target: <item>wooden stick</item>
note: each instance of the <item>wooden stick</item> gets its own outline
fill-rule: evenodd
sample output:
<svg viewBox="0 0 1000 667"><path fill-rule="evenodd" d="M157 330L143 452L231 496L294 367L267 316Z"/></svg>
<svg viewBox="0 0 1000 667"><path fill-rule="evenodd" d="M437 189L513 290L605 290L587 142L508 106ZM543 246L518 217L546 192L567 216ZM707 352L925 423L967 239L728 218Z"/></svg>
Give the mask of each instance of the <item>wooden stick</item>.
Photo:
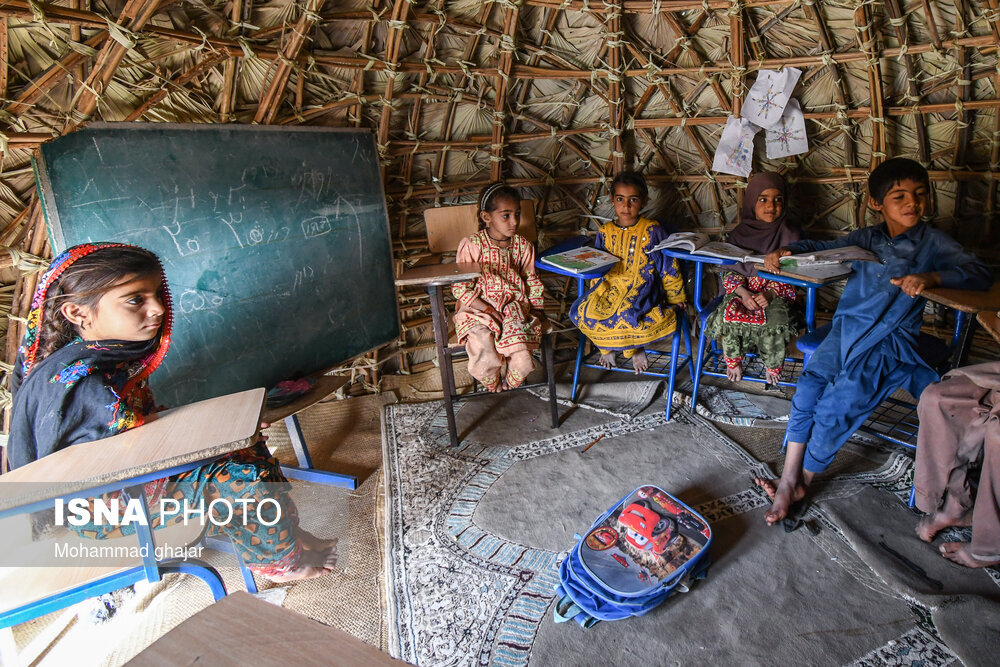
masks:
<svg viewBox="0 0 1000 667"><path fill-rule="evenodd" d="M584 453L597 443L606 436L604 435L606 434L601 434L600 436L588 444L580 453Z"/></svg>

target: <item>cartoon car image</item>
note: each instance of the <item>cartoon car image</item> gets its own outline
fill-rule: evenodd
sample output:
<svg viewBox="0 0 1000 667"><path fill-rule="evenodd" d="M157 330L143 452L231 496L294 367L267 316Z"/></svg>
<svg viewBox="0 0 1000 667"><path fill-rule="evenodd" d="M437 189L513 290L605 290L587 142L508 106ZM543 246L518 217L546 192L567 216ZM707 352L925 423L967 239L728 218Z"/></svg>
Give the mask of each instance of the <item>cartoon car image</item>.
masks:
<svg viewBox="0 0 1000 667"><path fill-rule="evenodd" d="M586 543L588 547L596 551L601 551L609 548L617 544L618 534L613 528L603 526L596 529L589 534L586 539Z"/></svg>
<svg viewBox="0 0 1000 667"><path fill-rule="evenodd" d="M650 508L638 503L632 503L623 510L617 519L625 528L625 538L628 543L642 551L651 551L656 554L663 554L675 532L672 528L671 521L662 517Z"/></svg>

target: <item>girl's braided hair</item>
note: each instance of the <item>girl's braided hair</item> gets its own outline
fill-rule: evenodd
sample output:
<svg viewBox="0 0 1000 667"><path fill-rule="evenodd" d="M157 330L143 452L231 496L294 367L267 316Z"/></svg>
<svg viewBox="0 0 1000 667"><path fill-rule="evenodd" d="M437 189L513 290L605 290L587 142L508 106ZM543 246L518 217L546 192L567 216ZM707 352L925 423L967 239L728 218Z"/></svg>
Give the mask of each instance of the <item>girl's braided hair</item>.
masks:
<svg viewBox="0 0 1000 667"><path fill-rule="evenodd" d="M479 212L493 212L496 208L496 201L503 198L512 199L516 204L520 204L521 198L520 193L514 188L505 184L501 181L497 181L486 186L480 191L479 200ZM481 216L477 215L480 229L484 228L485 224L482 220Z"/></svg>
<svg viewBox="0 0 1000 667"><path fill-rule="evenodd" d="M102 296L110 289L126 281L162 271L160 262L156 255L145 249L129 246L102 248L82 257L66 268L60 277L49 287L43 307L39 332L39 346L35 361L37 363L74 339L79 333L61 312L62 305L72 303L95 310Z"/></svg>

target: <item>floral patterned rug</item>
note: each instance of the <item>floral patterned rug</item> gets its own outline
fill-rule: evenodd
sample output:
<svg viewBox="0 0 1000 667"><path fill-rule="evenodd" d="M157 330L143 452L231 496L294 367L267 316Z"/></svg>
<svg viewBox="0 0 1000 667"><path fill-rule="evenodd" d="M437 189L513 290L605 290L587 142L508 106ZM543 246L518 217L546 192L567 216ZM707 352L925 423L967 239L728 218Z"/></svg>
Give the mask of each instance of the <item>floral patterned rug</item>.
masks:
<svg viewBox="0 0 1000 667"><path fill-rule="evenodd" d="M818 535L760 527L767 498L748 482L751 475L770 471L700 417L682 413L668 425L657 408L629 420L594 416L574 424L570 415L560 430L548 436L519 443L519 429L510 427L510 415L522 414L534 398L522 393L513 408L481 408L459 448L449 448L441 403L386 406L383 416L386 498L386 578L391 654L418 665L615 664L617 655L648 664L689 663L749 664L797 659L828 664L952 664L958 659L936 633L929 610L886 584L852 549L848 538L822 508L824 498L846 498L859 489L880 487L902 496L910 469L908 457L890 453L875 472L840 477L822 488L807 517L822 529ZM586 632L573 624L555 626L551 611L560 560L573 543L573 532L583 532L598 514L637 483L659 482L697 509L717 531L709 579L687 596L676 596L648 616L618 623L602 623ZM801 594L753 608L743 606L775 592L759 572L786 561L816 588L819 603ZM677 633L676 618L690 625L689 638L647 656L633 644L671 627L670 637ZM658 469L656 479L645 479L669 451L697 465L697 481L685 488L692 471ZM573 462L578 459L612 480L579 478ZM795 631L788 627L788 618L798 619ZM614 471L624 456L628 463Z"/></svg>

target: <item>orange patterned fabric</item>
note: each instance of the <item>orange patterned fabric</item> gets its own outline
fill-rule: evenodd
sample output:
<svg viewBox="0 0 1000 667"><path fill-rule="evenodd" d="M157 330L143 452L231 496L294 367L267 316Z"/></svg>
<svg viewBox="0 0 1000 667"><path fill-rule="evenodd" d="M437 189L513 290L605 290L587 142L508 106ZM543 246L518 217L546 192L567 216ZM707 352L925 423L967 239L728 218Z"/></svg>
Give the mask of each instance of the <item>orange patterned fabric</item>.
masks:
<svg viewBox="0 0 1000 667"><path fill-rule="evenodd" d="M543 287L534 267L535 253L530 243L519 234L513 237L508 248L501 248L490 238L485 229L460 241L456 257L458 263L479 263L482 273L476 280L458 283L451 288L459 306L455 315L456 334L460 343L464 343L470 331L478 325L487 326L493 334L497 351L507 357L518 351L530 351L538 348L541 338L542 322L531 310L541 310L543 306ZM492 312L473 311L471 304L478 297L492 308Z"/></svg>

